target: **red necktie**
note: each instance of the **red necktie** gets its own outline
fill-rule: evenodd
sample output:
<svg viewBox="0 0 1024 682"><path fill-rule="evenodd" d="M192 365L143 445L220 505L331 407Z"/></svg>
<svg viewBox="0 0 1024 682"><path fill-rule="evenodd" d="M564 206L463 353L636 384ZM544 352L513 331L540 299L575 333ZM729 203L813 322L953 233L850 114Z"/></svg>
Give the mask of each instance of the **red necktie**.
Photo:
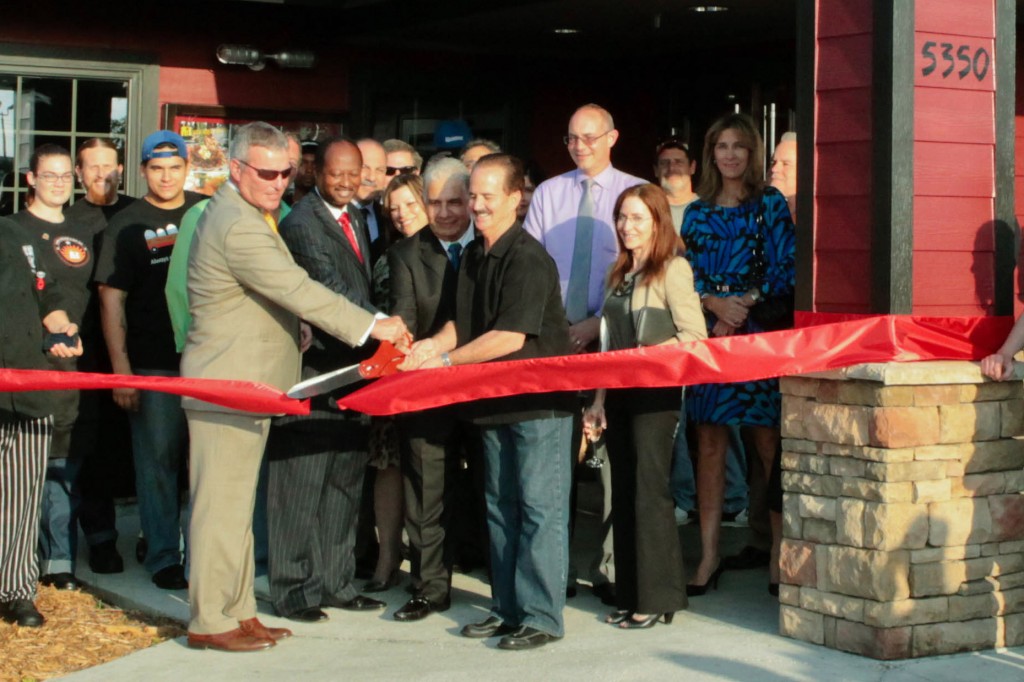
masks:
<svg viewBox="0 0 1024 682"><path fill-rule="evenodd" d="M357 239L351 224L350 218L347 212L343 212L339 219L339 223L353 250L362 264L363 262L363 257L360 250Z"/></svg>

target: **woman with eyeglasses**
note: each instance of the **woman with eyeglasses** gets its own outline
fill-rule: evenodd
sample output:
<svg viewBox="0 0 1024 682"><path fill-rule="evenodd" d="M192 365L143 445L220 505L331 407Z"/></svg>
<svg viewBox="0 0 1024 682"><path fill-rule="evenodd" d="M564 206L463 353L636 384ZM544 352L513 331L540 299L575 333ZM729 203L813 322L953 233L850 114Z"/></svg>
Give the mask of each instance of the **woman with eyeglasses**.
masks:
<svg viewBox="0 0 1024 682"><path fill-rule="evenodd" d="M792 327L792 296L795 274L795 232L785 198L778 190L764 184L763 143L750 117L739 113L721 117L706 132L703 154L703 171L698 190L699 198L685 213L682 234L711 337L719 337ZM702 558L686 589L691 596L704 594L709 587L716 587L722 568L718 549L723 499L725 462L729 426L746 426L767 481L779 447L781 399L777 379L692 386L686 397L687 418L695 424L698 444L697 478ZM777 565L769 580L777 583Z"/></svg>
<svg viewBox="0 0 1024 682"><path fill-rule="evenodd" d="M678 387L599 390L584 416L584 430L589 440L597 440L605 430L612 477L612 512L616 574L616 610L604 619L622 629L650 628L660 619L670 624L676 611L687 607L683 561L674 516L674 503L670 488L670 468L682 394ZM707 336L690 266L683 255L686 249L675 231L665 193L654 184L643 184L625 190L617 199L614 212L619 253L609 272L601 325L601 350L609 351L703 339Z"/></svg>
<svg viewBox="0 0 1024 682"><path fill-rule="evenodd" d="M380 549L374 574L364 588L364 592L383 592L398 583L401 560L401 537L403 518L403 493L398 438L393 418L373 418L369 440L370 460L369 465L377 469L374 484L374 508ZM402 239L409 237L427 226L428 222L423 195L423 183L420 175L400 174L391 179L383 194L383 208ZM381 312L388 313L389 282L390 274L386 256L381 256L373 267L373 303Z"/></svg>
<svg viewBox="0 0 1024 682"><path fill-rule="evenodd" d="M55 280L64 305L71 319L81 323L88 310L95 315L92 281L96 261L95 234L91 227L66 217L64 209L74 190L73 162L69 150L54 144L43 144L36 148L31 158L27 181L35 196L25 209L9 217L35 238L36 270ZM75 526L78 510L77 479L81 454L87 439L72 439L72 432L78 418L80 395L78 391L62 391L54 394L54 427L39 517L39 544L40 582L61 589L77 589L79 584L75 576ZM79 359L50 357L52 369L71 371L77 369ZM93 325L86 325L85 333L98 326L98 319L90 315ZM90 355L97 350L90 344Z"/></svg>

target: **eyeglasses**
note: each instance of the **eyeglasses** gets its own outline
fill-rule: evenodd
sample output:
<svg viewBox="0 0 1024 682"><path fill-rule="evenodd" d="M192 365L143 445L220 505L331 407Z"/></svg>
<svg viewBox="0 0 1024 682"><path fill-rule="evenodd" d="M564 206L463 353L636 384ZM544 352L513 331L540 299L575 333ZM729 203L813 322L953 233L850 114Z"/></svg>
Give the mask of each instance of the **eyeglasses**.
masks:
<svg viewBox="0 0 1024 682"><path fill-rule="evenodd" d="M613 130L609 130L599 135L588 135L580 136L569 134L562 138L565 145L570 146L577 144L581 142L587 146L592 147L597 143L599 139L609 134Z"/></svg>
<svg viewBox="0 0 1024 682"><path fill-rule="evenodd" d="M59 174L49 172L38 173L37 177L42 181L48 184L56 184L58 181L62 183L68 183L72 182L74 175L70 172Z"/></svg>
<svg viewBox="0 0 1024 682"><path fill-rule="evenodd" d="M255 171L260 179L266 181L276 181L279 177L286 180L292 175L295 170L290 164L288 168L281 170L264 169L258 168L247 162L241 159L238 159L239 162Z"/></svg>
<svg viewBox="0 0 1024 682"><path fill-rule="evenodd" d="M651 216L632 215L620 214L615 217L616 224L624 224L641 225L653 219Z"/></svg>
<svg viewBox="0 0 1024 682"><path fill-rule="evenodd" d="M386 176L392 176L398 174L408 174L413 173L417 170L417 166L410 166L396 167L386 166Z"/></svg>

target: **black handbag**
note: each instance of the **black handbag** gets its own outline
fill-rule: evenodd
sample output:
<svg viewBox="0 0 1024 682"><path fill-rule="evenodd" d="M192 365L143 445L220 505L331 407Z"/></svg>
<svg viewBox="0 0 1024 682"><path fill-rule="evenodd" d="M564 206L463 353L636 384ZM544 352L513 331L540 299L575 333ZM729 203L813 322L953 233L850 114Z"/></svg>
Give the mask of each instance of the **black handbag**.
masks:
<svg viewBox="0 0 1024 682"><path fill-rule="evenodd" d="M664 308L651 307L647 305L649 299L650 287L646 287L644 305L635 313L635 335L638 346L651 346L658 345L673 338L678 332L670 311Z"/></svg>
<svg viewBox="0 0 1024 682"><path fill-rule="evenodd" d="M767 296L750 309L750 316L764 331L774 331L792 328L794 324L794 316L795 302L794 291L780 295ZM757 233L757 244L754 249L754 255L751 266L751 279L753 283L750 288L763 281L767 267L765 255L765 224L762 201L759 206L756 217Z"/></svg>

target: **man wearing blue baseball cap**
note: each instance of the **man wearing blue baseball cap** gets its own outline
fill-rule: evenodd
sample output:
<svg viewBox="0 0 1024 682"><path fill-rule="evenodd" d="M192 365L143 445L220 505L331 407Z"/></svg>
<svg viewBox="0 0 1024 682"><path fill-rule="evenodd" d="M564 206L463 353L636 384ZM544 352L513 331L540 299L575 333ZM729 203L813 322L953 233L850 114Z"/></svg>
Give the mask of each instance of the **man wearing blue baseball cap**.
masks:
<svg viewBox="0 0 1024 682"><path fill-rule="evenodd" d="M188 149L182 136L162 129L148 136L142 144L141 172L147 182L147 194L112 218L104 236L94 277L99 286L102 327L114 374L177 376L180 363L164 293L170 259L182 215L204 196L183 190L189 167ZM181 528L179 494L179 477L186 451L186 425L179 397L170 394L124 388L112 391L115 402L129 414L140 521L147 545L144 564L158 588L175 590L187 588L180 546Z"/></svg>

